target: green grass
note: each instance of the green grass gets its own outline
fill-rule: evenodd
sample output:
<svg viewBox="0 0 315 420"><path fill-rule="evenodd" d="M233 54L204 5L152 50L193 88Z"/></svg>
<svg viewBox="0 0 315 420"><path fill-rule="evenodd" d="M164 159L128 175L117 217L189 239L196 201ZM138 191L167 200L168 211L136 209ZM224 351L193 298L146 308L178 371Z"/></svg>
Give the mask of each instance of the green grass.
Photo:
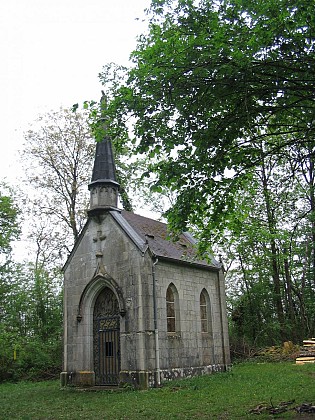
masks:
<svg viewBox="0 0 315 420"><path fill-rule="evenodd" d="M161 388L144 391L125 390L121 392L113 391L84 391L72 389L61 389L58 381L32 383L26 382L14 384L8 383L0 385L0 419L43 419L47 420L58 419L257 419L266 419L277 418L266 412L258 415L248 412L259 404L264 403L275 406L282 402L295 400L293 407L305 402L315 404L315 365L298 366L291 362L282 363L244 363L235 365L231 371L217 374L168 383ZM281 414L278 418L300 418L295 411L291 410Z"/></svg>

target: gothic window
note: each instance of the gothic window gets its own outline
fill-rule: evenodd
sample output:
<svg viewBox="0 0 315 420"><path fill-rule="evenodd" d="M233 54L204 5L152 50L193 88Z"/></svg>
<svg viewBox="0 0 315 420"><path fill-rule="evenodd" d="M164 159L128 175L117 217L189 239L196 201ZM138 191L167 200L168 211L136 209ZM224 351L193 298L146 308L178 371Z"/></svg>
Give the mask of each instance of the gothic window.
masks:
<svg viewBox="0 0 315 420"><path fill-rule="evenodd" d="M200 310L201 328L201 332L203 333L207 333L212 332L209 330L210 322L210 301L209 296L206 290L204 289L203 289L200 295Z"/></svg>
<svg viewBox="0 0 315 420"><path fill-rule="evenodd" d="M166 295L167 316L167 331L170 332L175 332L175 307L174 294L171 288L172 287L168 287Z"/></svg>
<svg viewBox="0 0 315 420"><path fill-rule="evenodd" d="M178 331L179 329L179 313L178 294L176 288L173 284L170 284L168 288L167 289L166 296L166 300L167 322L167 332L170 333L174 333Z"/></svg>

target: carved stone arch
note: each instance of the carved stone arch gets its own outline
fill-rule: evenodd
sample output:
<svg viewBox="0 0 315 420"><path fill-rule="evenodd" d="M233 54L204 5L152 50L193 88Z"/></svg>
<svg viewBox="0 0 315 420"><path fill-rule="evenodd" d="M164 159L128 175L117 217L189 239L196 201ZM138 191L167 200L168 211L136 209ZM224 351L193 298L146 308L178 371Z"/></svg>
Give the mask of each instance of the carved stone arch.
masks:
<svg viewBox="0 0 315 420"><path fill-rule="evenodd" d="M97 274L86 286L81 295L79 303L77 316L78 326L81 330L83 335L81 340L87 344L84 347L84 359L86 362L86 366L88 366L92 372L94 368L93 353L93 317L95 302L103 289L108 288L115 294L118 302L120 316L124 316L126 312L125 306L125 302L122 291L114 279L107 275Z"/></svg>
<svg viewBox="0 0 315 420"><path fill-rule="evenodd" d="M126 312L125 306L125 302L121 288L118 285L116 281L107 275L98 274L87 284L82 293L80 299L78 310L78 321L84 318L85 315L89 315L92 313L86 310L89 308L93 308L96 300L101 290L107 287L112 290L114 294L115 294L119 304L119 312L121 316L125 316Z"/></svg>

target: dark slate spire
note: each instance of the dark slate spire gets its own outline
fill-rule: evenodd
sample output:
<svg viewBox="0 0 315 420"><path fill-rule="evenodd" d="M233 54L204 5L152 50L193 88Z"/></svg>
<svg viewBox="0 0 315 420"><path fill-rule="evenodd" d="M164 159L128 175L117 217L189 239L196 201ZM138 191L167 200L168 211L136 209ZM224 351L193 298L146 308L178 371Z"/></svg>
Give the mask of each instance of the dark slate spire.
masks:
<svg viewBox="0 0 315 420"><path fill-rule="evenodd" d="M118 201L118 195L119 185L116 178L116 171L111 142L109 138L106 136L102 142L97 143L95 157L94 165L91 182L88 187L90 191L90 206L89 215L98 214L110 210L117 209Z"/></svg>
<svg viewBox="0 0 315 420"><path fill-rule="evenodd" d="M106 138L101 142L97 143L95 157L94 166L93 170L91 183L90 185L96 182L116 183L117 185L115 164L113 154L112 147L110 139Z"/></svg>

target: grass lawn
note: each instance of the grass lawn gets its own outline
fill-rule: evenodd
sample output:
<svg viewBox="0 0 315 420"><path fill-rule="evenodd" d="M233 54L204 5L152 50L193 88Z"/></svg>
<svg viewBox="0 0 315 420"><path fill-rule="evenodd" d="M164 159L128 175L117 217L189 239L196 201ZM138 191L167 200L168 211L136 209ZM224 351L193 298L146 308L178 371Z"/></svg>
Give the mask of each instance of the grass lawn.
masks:
<svg viewBox="0 0 315 420"><path fill-rule="evenodd" d="M273 415L263 409L260 415L249 412L260 404L277 406L282 402L294 401L290 407L298 406L304 403L315 403L315 364L302 365L296 365L291 361L281 363L243 363L235 365L230 372L221 373L168 383L161 388L144 391L125 390L121 391L88 391L76 390L71 388L61 389L58 381L51 381L34 383L24 382L15 384L7 383L0 385L0 420L22 419L26 420L33 419L158 419L251 419L294 418L298 419L315 418L315 414L302 416L292 409L278 415Z"/></svg>

